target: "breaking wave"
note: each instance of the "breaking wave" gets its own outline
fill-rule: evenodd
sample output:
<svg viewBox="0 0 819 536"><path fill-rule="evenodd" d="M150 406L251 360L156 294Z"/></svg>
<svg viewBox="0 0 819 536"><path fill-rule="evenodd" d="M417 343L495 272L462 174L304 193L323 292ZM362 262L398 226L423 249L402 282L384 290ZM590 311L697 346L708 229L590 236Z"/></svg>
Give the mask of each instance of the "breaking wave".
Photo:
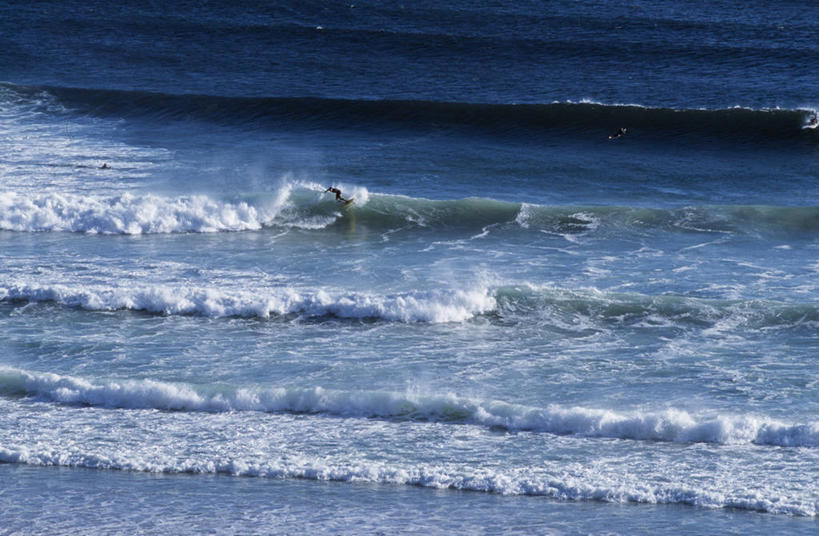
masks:
<svg viewBox="0 0 819 536"><path fill-rule="evenodd" d="M4 396L28 397L38 400L63 404L110 408L219 412L244 411L321 414L346 417L401 419L470 424L515 431L523 431L588 437L687 443L750 444L783 447L819 447L819 422L788 423L753 415L724 416L720 415L698 416L673 408L658 412L628 412L563 406L531 407L498 401L464 398L451 394L429 395L374 391L348 391L324 389L320 387L290 388L219 388L143 380L98 382L49 373L36 373L10 368L0 368L0 393Z"/></svg>
<svg viewBox="0 0 819 536"><path fill-rule="evenodd" d="M346 319L411 323L462 323L479 317L504 324L520 322L567 331L606 330L625 327L641 328L670 327L677 329L718 330L720 325L727 324L734 329L816 329L819 325L819 309L818 305L755 300L706 299L673 295L652 295L604 292L593 289L573 290L529 285L492 287L479 286L469 290L445 289L418 290L380 294L372 292L342 292L319 288L263 287L252 289L231 289L216 287L192 287L188 285L110 286L75 284L46 284L19 282L0 283L0 303L50 303L92 311L134 311L165 315L188 315L215 318L235 317L267 319L271 318Z"/></svg>
<svg viewBox="0 0 819 536"><path fill-rule="evenodd" d="M324 229L352 217L357 224L384 231L408 226L476 232L489 226L501 225L513 230L528 229L566 235L593 232L641 232L655 230L685 232L794 235L805 236L819 231L819 207L749 206L696 206L671 209L612 207L547 206L479 198L436 200L385 194L371 194L364 186L344 188L355 201L348 207L341 207L316 184L286 183L274 192L231 199L216 199L203 195L172 197L150 194L128 193L110 196L84 196L66 193L25 194L14 192L0 192L0 230L23 232L61 231L95 234L118 234L193 233L251 231L277 226L310 229Z"/></svg>
<svg viewBox="0 0 819 536"><path fill-rule="evenodd" d="M249 317L268 318L272 316L327 317L381 320L403 322L460 322L494 309L495 301L485 290L465 291L431 290L383 295L359 293L335 293L322 290L302 290L290 288L226 291L215 289L191 289L187 287L158 286L138 288L104 288L89 286L73 287L65 285L42 286L38 285L12 285L7 287L0 286L0 301L48 302L95 311L129 310L168 315L197 315L211 317Z"/></svg>

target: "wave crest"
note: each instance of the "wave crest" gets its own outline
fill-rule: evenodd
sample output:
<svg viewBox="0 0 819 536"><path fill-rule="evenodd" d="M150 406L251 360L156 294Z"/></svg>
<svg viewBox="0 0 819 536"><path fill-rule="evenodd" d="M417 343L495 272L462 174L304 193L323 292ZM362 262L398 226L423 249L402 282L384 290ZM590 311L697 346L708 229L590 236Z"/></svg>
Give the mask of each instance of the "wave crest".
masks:
<svg viewBox="0 0 819 536"><path fill-rule="evenodd" d="M36 373L10 368L0 368L0 393L6 396L30 397L56 403L110 408L221 412L232 411L254 411L296 413L317 413L347 417L405 419L477 425L515 431L524 431L588 437L689 443L746 444L785 447L819 447L819 422L796 424L750 415L728 416L693 416L685 411L673 408L658 412L620 412L579 407L548 406L539 408L497 401L464 398L451 394L427 395L410 392L356 391L329 390L320 387L260 388L212 388L145 380L100 383L49 373Z"/></svg>
<svg viewBox="0 0 819 536"><path fill-rule="evenodd" d="M618 207L547 206L479 198L436 200L385 194L372 194L364 187L345 187L356 203L343 210L317 184L283 183L275 192L233 200L221 200L202 195L167 197L148 193L107 196L83 196L65 193L47 193L32 195L13 192L0 192L0 229L21 232L63 231L96 234L135 234L252 231L275 226L318 230L328 228L346 218L355 218L356 224L379 230L390 230L408 226L475 232L497 225L507 229L541 231L570 238L580 234L657 230L661 231L751 234L805 235L819 231L819 207L737 206L696 206L673 209Z"/></svg>
<svg viewBox="0 0 819 536"><path fill-rule="evenodd" d="M92 311L135 311L165 315L188 315L215 318L235 317L269 319L309 318L314 319L330 318L411 323L457 323L470 321L483 314L489 322L533 322L562 331L585 333L589 330L607 330L615 327L697 329L718 333L723 325L730 325L734 329L815 329L819 324L819 309L816 305L756 300L722 300L669 295L648 295L633 293L612 293L591 289L574 290L530 285L490 287L481 285L469 290L451 289L418 290L380 294L369 292L341 292L316 288L267 287L251 289L158 285L138 287L0 282L0 302L50 303Z"/></svg>
<svg viewBox="0 0 819 536"><path fill-rule="evenodd" d="M170 315L199 315L218 318L233 316L267 318L273 316L330 317L360 319L372 319L402 322L428 322L433 323L462 322L476 315L491 311L495 306L495 301L486 289L470 291L446 290L418 291L385 295L357 293L334 293L323 290L303 290L287 288L227 291L164 286L129 288L70 287L65 285L42 286L21 284L0 287L0 301L53 302L63 305L95 311L128 310Z"/></svg>

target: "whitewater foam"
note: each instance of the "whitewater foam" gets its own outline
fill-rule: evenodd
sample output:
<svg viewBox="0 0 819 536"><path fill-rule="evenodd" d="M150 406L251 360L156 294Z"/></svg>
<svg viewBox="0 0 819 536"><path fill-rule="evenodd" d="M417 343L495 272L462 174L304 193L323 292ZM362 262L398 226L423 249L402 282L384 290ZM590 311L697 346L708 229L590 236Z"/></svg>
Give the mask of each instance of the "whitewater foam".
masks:
<svg viewBox="0 0 819 536"><path fill-rule="evenodd" d="M819 308L815 304L776 302L731 295L726 299L707 299L683 296L606 292L594 288L566 289L545 285L524 284L509 286L487 278L467 290L448 288L385 293L279 286L238 287L234 284L223 286L196 286L168 283L144 285L83 283L35 283L25 277L0 282L0 302L52 303L90 311L139 311L153 314L202 316L212 318L334 318L375 320L406 323L463 323L482 315L489 315L490 322L501 318L506 322L532 322L574 332L608 330L617 327L668 327L697 330L707 336L722 336L727 331L738 333L742 330L801 329L819 326Z"/></svg>
<svg viewBox="0 0 819 536"><path fill-rule="evenodd" d="M220 200L203 194L173 197L141 192L107 195L80 195L64 192L28 193L24 191L0 191L0 230L24 232L60 231L99 234L203 233L257 230L271 226L324 229L349 216L369 227L391 231L410 224L458 231L466 227L484 232L489 228L535 230L562 237L573 244L586 235L632 232L644 234L647 230L725 234L776 234L779 239L791 234L796 240L810 235L817 229L817 207L736 206L692 206L679 209L658 209L631 207L593 207L549 206L501 201L485 198L468 198L452 200L435 200L387 194L372 194L363 186L341 185L344 195L356 202L345 212L320 185L285 177L270 191Z"/></svg>
<svg viewBox="0 0 819 536"><path fill-rule="evenodd" d="M323 195L321 185L285 177L280 180L272 191L246 196L246 199L218 199L202 194L172 197L142 192L129 192L113 195L81 195L57 191L30 194L19 191L0 191L0 230L23 232L74 232L92 234L117 234L134 235L164 233L202 233L251 231L273 226L318 229L326 228L345 216L328 194ZM368 190L362 186L345 187L345 195L355 198L356 207L365 207L370 197Z"/></svg>
<svg viewBox="0 0 819 536"><path fill-rule="evenodd" d="M333 316L338 318L371 319L404 322L428 322L433 323L462 322L493 309L496 302L487 289L469 291L447 290L415 291L385 295L361 293L337 293L321 289L307 290L284 287L249 290L225 290L214 288L197 288L155 285L148 287L103 287L91 285L71 286L58 284L47 286L23 283L0 286L0 301L54 302L63 305L95 311L130 310L169 315L197 315L219 318L231 316L269 318L273 316L297 315L307 317Z"/></svg>
<svg viewBox="0 0 819 536"><path fill-rule="evenodd" d="M425 464L409 465L380 462L326 459L290 454L263 461L236 456L210 456L203 454L193 457L159 456L155 453L89 452L85 449L73 447L67 449L7 448L0 446L0 462L48 466L61 466L163 473L223 474L231 476L408 485L437 489L450 489L514 495L544 496L560 500L655 504L681 504L711 508L733 508L772 513L807 516L816 516L816 505L797 496L762 494L752 489L734 489L730 491L698 488L686 483L645 483L627 475L610 475L593 468L577 468L544 470L491 468L465 470L457 466Z"/></svg>
<svg viewBox="0 0 819 536"><path fill-rule="evenodd" d="M54 193L31 196L26 196L11 192L1 192L0 197L0 228L15 231L60 231L107 234L130 234L258 230L270 217L246 203L230 203L214 201L205 196L193 196L174 198L166 198L150 194L137 196L128 193L110 197L93 197Z"/></svg>
<svg viewBox="0 0 819 536"><path fill-rule="evenodd" d="M55 403L110 408L221 412L234 411L252 411L298 413L320 413L346 417L402 419L471 424L514 431L526 431L587 437L686 443L705 443L731 445L744 444L784 447L819 447L819 421L804 423L785 423L762 416L738 415L693 416L685 411L672 408L657 412L620 412L590 408L550 405L544 408L526 406L499 401L465 398L450 394L422 394L415 392L354 391L332 390L316 387L267 388L263 387L215 388L148 380L136 380L97 382L49 373L37 373L5 367L0 369L0 392L6 396L22 396Z"/></svg>

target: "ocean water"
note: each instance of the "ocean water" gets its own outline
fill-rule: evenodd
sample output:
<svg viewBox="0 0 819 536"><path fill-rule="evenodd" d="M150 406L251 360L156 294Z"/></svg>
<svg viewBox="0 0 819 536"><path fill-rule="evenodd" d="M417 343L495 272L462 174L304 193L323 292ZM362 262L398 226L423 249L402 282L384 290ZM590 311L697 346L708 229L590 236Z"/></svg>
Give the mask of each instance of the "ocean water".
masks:
<svg viewBox="0 0 819 536"><path fill-rule="evenodd" d="M356 2L261 2L0 2L0 534L506 534L816 534L819 504L819 132L811 122L817 110L818 7L800 2L643 2ZM346 207L325 190L332 185L354 201Z"/></svg>

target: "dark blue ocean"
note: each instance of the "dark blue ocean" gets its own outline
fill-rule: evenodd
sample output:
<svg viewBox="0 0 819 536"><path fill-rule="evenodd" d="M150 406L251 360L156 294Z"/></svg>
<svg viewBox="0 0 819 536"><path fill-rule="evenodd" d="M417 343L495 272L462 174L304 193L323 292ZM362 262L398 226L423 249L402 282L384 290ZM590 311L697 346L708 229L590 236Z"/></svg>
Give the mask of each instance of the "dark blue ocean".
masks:
<svg viewBox="0 0 819 536"><path fill-rule="evenodd" d="M815 118L819 103L819 4L787 1L499 2L270 2L206 1L0 2L0 534L816 534L819 505L819 130Z"/></svg>

